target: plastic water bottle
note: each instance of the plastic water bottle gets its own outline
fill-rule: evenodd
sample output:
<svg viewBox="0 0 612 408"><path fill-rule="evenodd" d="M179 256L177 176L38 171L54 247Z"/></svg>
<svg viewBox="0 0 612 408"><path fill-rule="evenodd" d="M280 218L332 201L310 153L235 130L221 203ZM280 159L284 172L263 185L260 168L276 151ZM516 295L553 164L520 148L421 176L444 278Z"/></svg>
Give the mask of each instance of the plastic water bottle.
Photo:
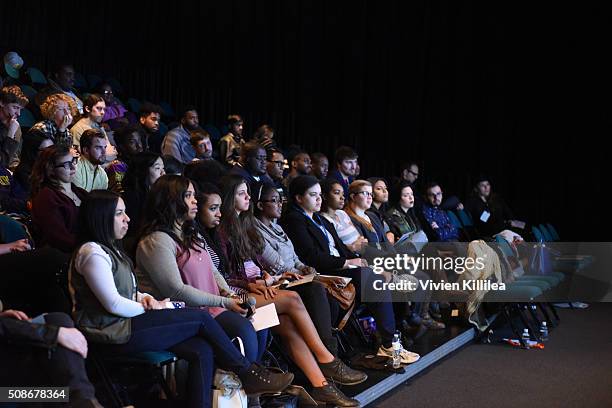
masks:
<svg viewBox="0 0 612 408"><path fill-rule="evenodd" d="M399 332L396 332L393 338L392 344L393 356L393 368L398 370L401 366L401 351L402 347L400 339L400 335Z"/></svg>
<svg viewBox="0 0 612 408"><path fill-rule="evenodd" d="M543 342L548 340L548 330L547 323L548 322L544 321L541 323L540 330L540 335L541 339Z"/></svg>
<svg viewBox="0 0 612 408"><path fill-rule="evenodd" d="M526 327L523 331L522 335L522 339L526 347L530 347L529 346L530 337L529 332L527 328Z"/></svg>

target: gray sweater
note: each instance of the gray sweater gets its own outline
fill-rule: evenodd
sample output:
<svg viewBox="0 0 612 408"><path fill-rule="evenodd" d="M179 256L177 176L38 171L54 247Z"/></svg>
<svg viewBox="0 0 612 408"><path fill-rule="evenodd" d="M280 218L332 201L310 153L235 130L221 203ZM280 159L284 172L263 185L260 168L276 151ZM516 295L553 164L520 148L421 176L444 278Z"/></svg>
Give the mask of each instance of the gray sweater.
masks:
<svg viewBox="0 0 612 408"><path fill-rule="evenodd" d="M195 307L206 306L226 307L231 302L230 298L211 294L183 283L177 261L177 245L170 235L163 232L154 232L141 239L136 252L137 274L139 281L139 287L156 298L168 298L185 302L187 306ZM213 263L212 272L221 292L233 293L224 279Z"/></svg>
<svg viewBox="0 0 612 408"><path fill-rule="evenodd" d="M299 260L295 252L292 242L279 224L273 224L269 227L264 224L258 219L256 219L257 227L265 242L265 246L262 255L264 261L273 274L278 275L284 272L292 272L300 274L302 269L307 266Z"/></svg>

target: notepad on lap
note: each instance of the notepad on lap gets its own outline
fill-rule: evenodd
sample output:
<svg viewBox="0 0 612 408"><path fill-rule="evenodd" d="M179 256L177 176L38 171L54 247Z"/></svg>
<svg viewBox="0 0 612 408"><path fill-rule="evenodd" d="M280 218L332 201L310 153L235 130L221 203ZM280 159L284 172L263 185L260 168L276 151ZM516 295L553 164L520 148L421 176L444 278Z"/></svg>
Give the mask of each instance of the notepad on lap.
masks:
<svg viewBox="0 0 612 408"><path fill-rule="evenodd" d="M259 307L256 309L256 313L250 319L253 326L256 331L258 331L272 327L280 324L277 312L274 303L272 303L265 306Z"/></svg>

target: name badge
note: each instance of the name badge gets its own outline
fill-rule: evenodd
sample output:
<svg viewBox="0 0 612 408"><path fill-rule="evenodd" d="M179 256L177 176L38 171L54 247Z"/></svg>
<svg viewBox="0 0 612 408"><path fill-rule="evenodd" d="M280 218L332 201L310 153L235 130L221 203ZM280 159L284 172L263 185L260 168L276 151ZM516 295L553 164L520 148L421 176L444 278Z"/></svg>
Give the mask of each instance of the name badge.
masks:
<svg viewBox="0 0 612 408"><path fill-rule="evenodd" d="M480 219L482 222L486 223L490 217L491 214L487 211L486 210L481 214Z"/></svg>

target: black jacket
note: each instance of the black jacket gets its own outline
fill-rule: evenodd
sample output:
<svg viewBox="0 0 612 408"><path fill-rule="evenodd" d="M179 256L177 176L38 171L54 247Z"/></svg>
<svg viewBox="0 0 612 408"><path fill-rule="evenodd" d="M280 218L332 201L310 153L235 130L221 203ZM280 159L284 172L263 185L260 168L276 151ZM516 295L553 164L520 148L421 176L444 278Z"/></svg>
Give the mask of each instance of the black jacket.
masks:
<svg viewBox="0 0 612 408"><path fill-rule="evenodd" d="M281 225L291 240L295 248L296 253L302 262L317 269L320 272L337 270L343 267L347 259L352 259L357 257L354 253L349 250L340 239L333 225L323 217L318 217L324 227L332 236L340 257L336 257L329 254L329 247L326 239L322 231L306 216L296 208L290 207L280 221Z"/></svg>
<svg viewBox="0 0 612 408"><path fill-rule="evenodd" d="M49 349L53 349L56 347L59 327L53 325L43 324L36 324L7 317L0 317L0 343L6 344L25 345Z"/></svg>

